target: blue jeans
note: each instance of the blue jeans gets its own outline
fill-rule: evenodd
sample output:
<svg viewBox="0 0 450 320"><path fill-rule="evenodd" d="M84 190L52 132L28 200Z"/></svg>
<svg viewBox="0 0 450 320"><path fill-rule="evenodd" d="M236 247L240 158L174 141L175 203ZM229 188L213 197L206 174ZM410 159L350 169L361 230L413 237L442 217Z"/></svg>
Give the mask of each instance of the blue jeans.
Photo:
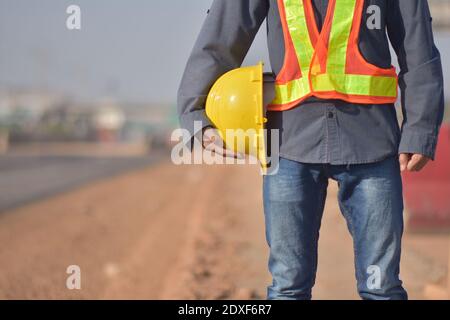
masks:
<svg viewBox="0 0 450 320"><path fill-rule="evenodd" d="M315 282L318 257L317 253L319 234L329 178L335 180L339 183L339 204L353 239L358 292L363 299L408 299L399 277L399 270L403 229L403 209L402 184L399 165L397 157L393 157L384 161L372 164L344 166L305 164L280 158L280 168L278 174L264 177L264 202L266 226L266 237L270 248L269 269L273 278L273 283L268 289L268 299L299 300L311 299L311 292Z"/></svg>

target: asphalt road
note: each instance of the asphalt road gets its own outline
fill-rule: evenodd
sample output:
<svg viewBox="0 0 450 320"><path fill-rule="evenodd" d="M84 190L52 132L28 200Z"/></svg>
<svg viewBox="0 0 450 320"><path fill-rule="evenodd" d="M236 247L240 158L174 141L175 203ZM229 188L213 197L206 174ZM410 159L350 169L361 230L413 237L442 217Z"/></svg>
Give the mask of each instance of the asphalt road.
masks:
<svg viewBox="0 0 450 320"><path fill-rule="evenodd" d="M10 209L78 187L93 181L117 175L134 169L138 169L151 164L157 160L156 156L137 157L129 158L97 158L66 156L24 156L2 155L0 158L0 212Z"/></svg>

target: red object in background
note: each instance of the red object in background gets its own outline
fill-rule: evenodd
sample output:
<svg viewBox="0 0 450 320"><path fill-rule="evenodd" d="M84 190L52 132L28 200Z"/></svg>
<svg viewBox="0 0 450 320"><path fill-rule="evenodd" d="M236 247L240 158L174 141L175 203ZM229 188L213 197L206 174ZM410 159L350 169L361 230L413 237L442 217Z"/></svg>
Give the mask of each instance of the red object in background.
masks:
<svg viewBox="0 0 450 320"><path fill-rule="evenodd" d="M113 143L118 141L117 136L118 136L117 131L118 130L102 129L97 129L96 136L97 141L103 143Z"/></svg>
<svg viewBox="0 0 450 320"><path fill-rule="evenodd" d="M430 162L426 168L420 173L407 173L403 174L405 204L408 214L408 229L412 231L417 231L450 232L450 125L446 125L441 129L436 156L436 161Z"/></svg>

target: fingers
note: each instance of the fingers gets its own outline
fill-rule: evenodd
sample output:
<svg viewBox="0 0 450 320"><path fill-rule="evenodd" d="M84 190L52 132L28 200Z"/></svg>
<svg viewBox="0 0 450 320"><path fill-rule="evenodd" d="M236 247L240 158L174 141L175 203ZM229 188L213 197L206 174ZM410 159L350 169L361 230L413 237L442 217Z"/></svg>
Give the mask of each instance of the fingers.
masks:
<svg viewBox="0 0 450 320"><path fill-rule="evenodd" d="M245 157L238 153L236 153L229 149L225 148L224 143L217 131L214 129L207 129L204 134L203 139L203 145L206 150L219 155L223 157L238 159L242 159Z"/></svg>
<svg viewBox="0 0 450 320"><path fill-rule="evenodd" d="M412 172L418 172L422 170L428 163L430 159L423 155L419 154L400 154L399 158L400 166L402 172L407 171L405 170Z"/></svg>
<svg viewBox="0 0 450 320"><path fill-rule="evenodd" d="M407 154L400 154L399 159L401 172L403 172L407 170L409 161L410 161L411 155Z"/></svg>
<svg viewBox="0 0 450 320"><path fill-rule="evenodd" d="M210 143L205 146L205 150L206 150L210 152L215 153L223 157L224 157L239 159L243 157L236 153L228 149L226 149L219 145L215 143Z"/></svg>
<svg viewBox="0 0 450 320"><path fill-rule="evenodd" d="M220 140L220 137L216 131L216 130L209 128L207 129L206 129L203 135L203 145L206 150L206 148L207 146L216 142L216 140Z"/></svg>
<svg viewBox="0 0 450 320"><path fill-rule="evenodd" d="M426 157L422 155L418 154L414 154L409 162L407 167L408 171L412 172L416 172L420 171L426 166L429 161L430 160Z"/></svg>
<svg viewBox="0 0 450 320"><path fill-rule="evenodd" d="M218 151L223 153L218 153L225 157L237 159L241 159L244 157L241 154L237 153L234 152L228 149L220 148L219 147L220 151Z"/></svg>

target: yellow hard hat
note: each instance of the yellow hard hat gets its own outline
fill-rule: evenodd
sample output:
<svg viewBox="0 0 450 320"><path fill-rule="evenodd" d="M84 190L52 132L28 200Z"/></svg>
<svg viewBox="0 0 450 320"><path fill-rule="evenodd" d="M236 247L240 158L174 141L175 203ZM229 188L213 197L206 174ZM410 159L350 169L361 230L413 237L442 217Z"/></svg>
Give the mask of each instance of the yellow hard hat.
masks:
<svg viewBox="0 0 450 320"><path fill-rule="evenodd" d="M267 159L264 127L267 120L264 116L263 97L263 63L254 66L239 68L231 71L220 77L211 89L207 98L206 107L206 113L208 117L217 129L227 148L236 152L256 157L260 162L263 168L267 165Z"/></svg>

